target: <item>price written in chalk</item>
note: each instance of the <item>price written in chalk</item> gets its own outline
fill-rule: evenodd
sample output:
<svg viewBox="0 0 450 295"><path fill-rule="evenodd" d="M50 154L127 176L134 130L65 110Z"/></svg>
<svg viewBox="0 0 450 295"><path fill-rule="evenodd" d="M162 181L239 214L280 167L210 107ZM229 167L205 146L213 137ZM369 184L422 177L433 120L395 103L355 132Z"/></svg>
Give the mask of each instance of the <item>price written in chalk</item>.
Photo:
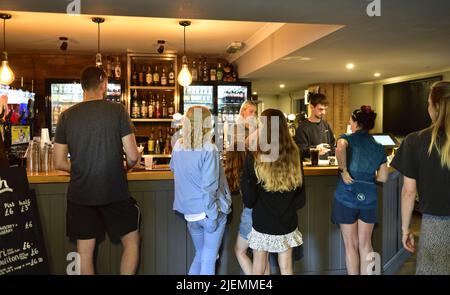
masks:
<svg viewBox="0 0 450 295"><path fill-rule="evenodd" d="M15 204L14 202L8 202L4 203L5 214L4 215L5 217L10 216L14 214L14 210Z"/></svg>
<svg viewBox="0 0 450 295"><path fill-rule="evenodd" d="M30 199L27 199L23 200L19 200L19 205L21 208L21 212L23 213L28 211L31 205L31 201Z"/></svg>
<svg viewBox="0 0 450 295"><path fill-rule="evenodd" d="M32 244L31 244L28 242L24 242L23 244L23 248L21 249L26 250L27 250L31 248Z"/></svg>
<svg viewBox="0 0 450 295"><path fill-rule="evenodd" d="M25 223L25 229L29 229L33 227L33 225L32 221L29 221Z"/></svg>

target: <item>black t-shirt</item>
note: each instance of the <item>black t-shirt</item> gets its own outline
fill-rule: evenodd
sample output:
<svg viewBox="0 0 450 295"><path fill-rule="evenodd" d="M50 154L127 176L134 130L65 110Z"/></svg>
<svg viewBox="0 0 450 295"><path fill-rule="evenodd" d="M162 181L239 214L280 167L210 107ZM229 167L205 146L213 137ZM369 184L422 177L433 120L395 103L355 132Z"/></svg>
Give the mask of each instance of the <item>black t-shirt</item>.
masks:
<svg viewBox="0 0 450 295"><path fill-rule="evenodd" d="M424 130L412 133L405 138L391 164L396 169L406 177L415 179L417 184L419 197L419 209L422 213L441 216L446 216L450 215L450 170L441 166L439 154L434 147L430 155L428 155L428 148L431 141L431 129Z"/></svg>
<svg viewBox="0 0 450 295"><path fill-rule="evenodd" d="M129 194L125 168L123 162L123 152L122 137L133 133L133 127L129 116L122 105L102 100L93 100L79 103L62 113L57 124L55 142L61 144L67 144L70 155L71 165L71 177L67 195L68 199L72 202L85 205L105 205L128 198Z"/></svg>
<svg viewBox="0 0 450 295"><path fill-rule="evenodd" d="M333 132L330 126L326 121L322 120L318 123L314 123L306 119L300 123L296 131L295 141L300 147L304 158L309 158L310 156L309 148L314 147L322 143L326 143L330 145L331 153L334 154L335 147L335 140Z"/></svg>
<svg viewBox="0 0 450 295"><path fill-rule="evenodd" d="M284 235L292 232L297 228L298 224L297 210L304 206L306 199L304 176L302 180L302 186L292 191L283 193L279 192L267 192L258 181L255 173L253 156L249 152L246 157L243 173L241 177L241 190L244 204L248 208L253 208L252 215L253 227L257 232L273 235Z"/></svg>

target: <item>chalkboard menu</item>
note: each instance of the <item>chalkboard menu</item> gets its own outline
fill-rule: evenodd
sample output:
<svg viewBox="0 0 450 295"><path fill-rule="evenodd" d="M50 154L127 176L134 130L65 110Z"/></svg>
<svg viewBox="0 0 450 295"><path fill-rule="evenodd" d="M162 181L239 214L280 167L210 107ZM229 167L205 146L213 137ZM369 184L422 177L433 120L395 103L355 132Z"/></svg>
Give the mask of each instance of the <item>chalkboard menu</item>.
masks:
<svg viewBox="0 0 450 295"><path fill-rule="evenodd" d="M11 274L49 274L49 267L47 257L36 199L34 191L30 191L25 168L15 167L14 168L0 169L0 275Z"/></svg>

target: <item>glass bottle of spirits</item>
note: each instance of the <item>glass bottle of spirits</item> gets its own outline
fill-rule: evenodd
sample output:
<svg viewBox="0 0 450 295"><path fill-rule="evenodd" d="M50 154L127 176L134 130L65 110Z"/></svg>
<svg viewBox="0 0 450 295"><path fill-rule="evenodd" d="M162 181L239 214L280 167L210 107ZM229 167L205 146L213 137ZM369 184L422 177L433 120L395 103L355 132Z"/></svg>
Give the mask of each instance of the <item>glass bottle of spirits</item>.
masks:
<svg viewBox="0 0 450 295"><path fill-rule="evenodd" d="M144 118L148 118L148 105L146 100L144 99L141 104L141 117Z"/></svg>
<svg viewBox="0 0 450 295"><path fill-rule="evenodd" d="M120 80L121 78L121 64L119 59L119 55L118 57L117 55L116 60L114 71L114 76L116 80Z"/></svg>
<svg viewBox="0 0 450 295"><path fill-rule="evenodd" d="M175 75L173 67L173 64L171 64L170 67L169 75L167 76L169 76L169 80L168 82L170 86L174 86L175 84Z"/></svg>
<svg viewBox="0 0 450 295"><path fill-rule="evenodd" d="M217 81L222 81L223 79L223 71L222 64L219 62L217 66Z"/></svg>
<svg viewBox="0 0 450 295"><path fill-rule="evenodd" d="M192 67L192 81L194 82L198 81L198 71L197 67L196 62L197 61L193 60Z"/></svg>
<svg viewBox="0 0 450 295"><path fill-rule="evenodd" d="M208 65L206 61L206 59L203 64L203 81L205 82L209 81L209 76Z"/></svg>
<svg viewBox="0 0 450 295"><path fill-rule="evenodd" d="M159 66L155 65L153 75L153 86L159 86L160 84L160 76L158 71L158 67Z"/></svg>
<svg viewBox="0 0 450 295"><path fill-rule="evenodd" d="M168 111L166 98L164 93L163 95L161 104L162 114L162 118L167 118L168 116Z"/></svg>
<svg viewBox="0 0 450 295"><path fill-rule="evenodd" d="M175 109L173 100L174 99L170 100L168 107L168 117L172 118L175 112Z"/></svg>
<svg viewBox="0 0 450 295"><path fill-rule="evenodd" d="M145 76L145 65L142 65L140 72L138 74L139 86L144 86Z"/></svg>
<svg viewBox="0 0 450 295"><path fill-rule="evenodd" d="M153 75L151 71L151 65L148 65L147 69L145 83L146 81L146 86L152 86L153 82Z"/></svg>
<svg viewBox="0 0 450 295"><path fill-rule="evenodd" d="M138 86L138 79L137 68L136 70L137 65L135 64L134 63L133 68L132 81L131 81L132 86Z"/></svg>
<svg viewBox="0 0 450 295"><path fill-rule="evenodd" d="M149 94L149 99L148 112L148 116L149 118L153 118L154 116L154 107L155 109L153 97L151 91Z"/></svg>
<svg viewBox="0 0 450 295"><path fill-rule="evenodd" d="M216 69L212 67L210 69L210 81L216 81Z"/></svg>
<svg viewBox="0 0 450 295"><path fill-rule="evenodd" d="M198 60L197 70L198 80L196 81L203 81L203 69L201 55Z"/></svg>
<svg viewBox="0 0 450 295"><path fill-rule="evenodd" d="M155 111L155 118L161 118L162 113L161 106L159 98L159 96L157 93L156 97L155 108L154 113Z"/></svg>
<svg viewBox="0 0 450 295"><path fill-rule="evenodd" d="M168 82L167 78L166 71L165 67L162 68L161 82L161 86L167 86Z"/></svg>
<svg viewBox="0 0 450 295"><path fill-rule="evenodd" d="M154 128L152 127L151 129L149 138L148 143L148 150L149 154L155 154L155 141Z"/></svg>

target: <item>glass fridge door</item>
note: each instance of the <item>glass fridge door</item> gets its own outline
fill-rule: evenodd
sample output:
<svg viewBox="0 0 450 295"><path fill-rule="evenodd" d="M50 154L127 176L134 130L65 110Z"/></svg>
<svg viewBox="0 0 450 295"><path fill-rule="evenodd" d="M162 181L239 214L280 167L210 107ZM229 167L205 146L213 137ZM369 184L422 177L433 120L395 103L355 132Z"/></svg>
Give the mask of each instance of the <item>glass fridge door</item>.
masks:
<svg viewBox="0 0 450 295"><path fill-rule="evenodd" d="M218 85L218 116L222 117L222 121L235 122L239 115L240 107L244 101L248 98L249 93L248 86L238 85Z"/></svg>
<svg viewBox="0 0 450 295"><path fill-rule="evenodd" d="M77 83L53 83L50 85L51 89L51 124L52 134L54 134L56 129L56 125L58 121L60 114L72 106L78 103L83 101L83 93L82 89L81 84Z"/></svg>
<svg viewBox="0 0 450 295"><path fill-rule="evenodd" d="M210 110L213 115L214 113L214 105L213 86L205 85L194 85L192 86L183 87L183 112L186 112L190 106L199 105L206 106Z"/></svg>

